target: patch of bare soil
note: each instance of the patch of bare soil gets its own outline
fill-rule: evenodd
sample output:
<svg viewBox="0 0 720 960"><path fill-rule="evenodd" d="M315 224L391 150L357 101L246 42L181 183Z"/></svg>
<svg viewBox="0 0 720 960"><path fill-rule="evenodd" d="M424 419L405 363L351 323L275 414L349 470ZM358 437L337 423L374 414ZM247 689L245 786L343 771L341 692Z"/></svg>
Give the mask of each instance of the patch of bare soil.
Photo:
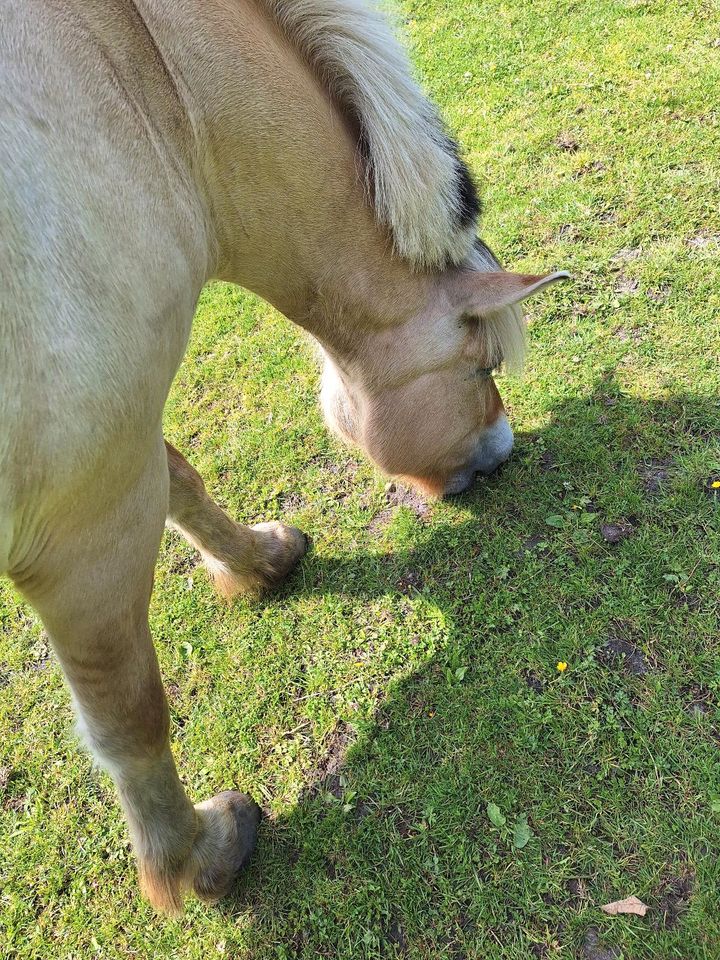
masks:
<svg viewBox="0 0 720 960"><path fill-rule="evenodd" d="M517 552L515 556L522 557L526 554L536 553L540 557L548 552L547 542L546 537L541 534L537 534L529 537L524 540L519 550ZM542 548L541 544L546 544Z"/></svg>
<svg viewBox="0 0 720 960"><path fill-rule="evenodd" d="M342 786L340 778L340 771L346 754L354 739L352 734L346 724L340 723L330 736L325 745L325 752L323 757L308 773L308 793L314 794L324 789L338 799L342 796Z"/></svg>
<svg viewBox="0 0 720 960"><path fill-rule="evenodd" d="M409 595L422 589L424 582L422 577L417 571L410 569L403 573L396 583L397 589L402 593Z"/></svg>
<svg viewBox="0 0 720 960"><path fill-rule="evenodd" d="M525 670L523 673L523 677L529 689L537 694L541 694L544 692L545 686L538 676L532 670Z"/></svg>
<svg viewBox="0 0 720 960"><path fill-rule="evenodd" d="M391 917L387 928L386 935L387 941L395 947L396 955L402 956L406 956L408 952L408 941L402 926L396 917Z"/></svg>
<svg viewBox="0 0 720 960"><path fill-rule="evenodd" d="M655 919L654 926L670 929L676 926L688 908L694 884L694 875L690 870L679 876L668 876L662 882L659 889L659 898L654 907Z"/></svg>
<svg viewBox="0 0 720 960"><path fill-rule="evenodd" d="M589 927L586 932L582 950L582 957L586 960L617 960L620 956L620 950L614 946L606 946L600 939L598 927Z"/></svg>
<svg viewBox="0 0 720 960"><path fill-rule="evenodd" d="M642 256L642 248L638 247L629 247L620 250L610 258L611 269L619 270L625 265Z"/></svg>
<svg viewBox="0 0 720 960"><path fill-rule="evenodd" d="M400 484L390 483L385 494L388 504L392 506L404 506L415 512L418 516L424 517L430 514L430 506L420 493L404 486Z"/></svg>
<svg viewBox="0 0 720 960"><path fill-rule="evenodd" d="M616 282L614 286L614 290L618 295L627 296L635 294L639 288L639 281L634 278L630 278L622 274L621 274Z"/></svg>
<svg viewBox="0 0 720 960"><path fill-rule="evenodd" d="M305 500L298 492L292 492L281 496L279 505L281 510L290 512L298 510L305 506Z"/></svg>
<svg viewBox="0 0 720 960"><path fill-rule="evenodd" d="M395 511L391 508L385 508L375 515L368 524L368 531L374 535L378 535L384 528L388 526L391 521Z"/></svg>
<svg viewBox="0 0 720 960"><path fill-rule="evenodd" d="M671 289L668 284L662 284L654 288L649 288L646 292L646 297L651 301L657 304L661 304L666 302L670 295Z"/></svg>
<svg viewBox="0 0 720 960"><path fill-rule="evenodd" d="M687 244L691 249L706 250L720 246L720 235L711 234L701 231L696 234L687 240Z"/></svg>
<svg viewBox="0 0 720 960"><path fill-rule="evenodd" d="M573 175L574 180L593 173L603 173L607 168L606 164L602 161L596 160L594 161L590 161L582 165Z"/></svg>
<svg viewBox="0 0 720 960"><path fill-rule="evenodd" d="M574 135L566 131L562 131L555 139L555 143L558 148L564 152L573 153L577 152L580 148L580 143Z"/></svg>
<svg viewBox="0 0 720 960"><path fill-rule="evenodd" d="M635 329L628 330L625 326L620 326L613 331L613 335L621 342L626 342L631 341L635 344L639 344L645 339L645 335L641 330Z"/></svg>
<svg viewBox="0 0 720 960"><path fill-rule="evenodd" d="M544 472L551 472L558 469L557 464L553 455L550 451L546 450L541 453L539 464L540 469Z"/></svg>
<svg viewBox="0 0 720 960"><path fill-rule="evenodd" d="M658 493L662 485L670 477L670 469L672 465L672 460L668 458L666 459L651 459L637 466L637 472L642 482L643 487L646 493L650 494L654 494Z"/></svg>
<svg viewBox="0 0 720 960"><path fill-rule="evenodd" d="M390 523L398 507L405 507L415 513L418 518L424 519L430 516L431 508L429 504L418 492L406 487L401 484L389 483L386 488L385 495L386 506L371 519L368 525L369 533L378 534Z"/></svg>
<svg viewBox="0 0 720 960"><path fill-rule="evenodd" d="M598 653L598 658L602 664L616 668L618 667L631 675L642 676L650 672L651 666L642 651L633 643L626 639L617 637L609 640Z"/></svg>
<svg viewBox="0 0 720 960"><path fill-rule="evenodd" d="M588 893L585 881L581 878L573 878L567 881L566 886L572 901L578 903L588 899Z"/></svg>
<svg viewBox="0 0 720 960"><path fill-rule="evenodd" d="M700 716L704 716L713 712L715 708L715 698L711 690L699 684L693 684L681 688L681 694L685 703L685 712L691 715Z"/></svg>
<svg viewBox="0 0 720 960"><path fill-rule="evenodd" d="M542 960L550 955L546 944L538 943L534 943L530 945L530 952L532 957Z"/></svg>
<svg viewBox="0 0 720 960"><path fill-rule="evenodd" d="M615 545L619 543L634 533L635 528L633 524L627 521L616 523L605 523L601 525L600 531L603 538L607 543Z"/></svg>

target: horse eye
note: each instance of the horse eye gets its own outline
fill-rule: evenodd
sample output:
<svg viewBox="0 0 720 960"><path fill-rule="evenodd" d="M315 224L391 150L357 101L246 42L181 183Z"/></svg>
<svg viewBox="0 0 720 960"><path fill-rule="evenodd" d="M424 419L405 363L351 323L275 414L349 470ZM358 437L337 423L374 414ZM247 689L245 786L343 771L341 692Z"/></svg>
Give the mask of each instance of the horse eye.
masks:
<svg viewBox="0 0 720 960"><path fill-rule="evenodd" d="M479 379L492 376L494 369L493 367L488 367L484 368L476 368L474 376Z"/></svg>

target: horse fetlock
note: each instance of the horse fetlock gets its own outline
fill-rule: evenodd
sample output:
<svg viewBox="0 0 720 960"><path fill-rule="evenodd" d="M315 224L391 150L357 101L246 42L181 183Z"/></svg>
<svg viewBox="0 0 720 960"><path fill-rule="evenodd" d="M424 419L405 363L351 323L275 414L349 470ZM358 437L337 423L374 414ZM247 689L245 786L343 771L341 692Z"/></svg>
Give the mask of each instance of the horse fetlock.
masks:
<svg viewBox="0 0 720 960"><path fill-rule="evenodd" d="M276 586L287 576L307 550L308 540L299 529L274 521L259 524L251 528L241 528L244 534L237 538L236 549L224 549L221 556L204 553L204 559L217 591L228 600L242 594L256 596ZM247 538L248 531L252 537L249 543Z"/></svg>

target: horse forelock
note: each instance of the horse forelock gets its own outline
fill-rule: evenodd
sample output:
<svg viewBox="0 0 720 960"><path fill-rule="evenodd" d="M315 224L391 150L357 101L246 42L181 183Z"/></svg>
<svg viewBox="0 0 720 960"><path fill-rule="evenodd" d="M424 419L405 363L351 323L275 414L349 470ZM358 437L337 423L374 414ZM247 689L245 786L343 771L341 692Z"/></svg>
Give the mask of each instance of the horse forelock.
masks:
<svg viewBox="0 0 720 960"><path fill-rule="evenodd" d="M391 232L396 253L419 268L438 268L464 262L472 250L480 206L473 180L453 140L449 137L436 110L414 81L408 58L373 0L258 0L313 69L357 132L359 160L364 169L368 197L379 223Z"/></svg>

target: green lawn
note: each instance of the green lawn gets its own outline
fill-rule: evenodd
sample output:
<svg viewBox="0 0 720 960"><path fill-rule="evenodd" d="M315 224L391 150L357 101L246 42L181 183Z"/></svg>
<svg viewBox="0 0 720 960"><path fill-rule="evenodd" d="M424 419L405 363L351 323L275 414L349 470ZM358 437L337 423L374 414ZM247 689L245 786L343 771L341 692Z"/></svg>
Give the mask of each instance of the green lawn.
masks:
<svg viewBox="0 0 720 960"><path fill-rule="evenodd" d="M110 782L77 746L66 688L33 614L4 583L0 594L0 956L10 958L154 958L255 960L401 958L468 960L720 958L720 493L711 487L720 469L720 5L699 0L405 0L402 13L420 70L466 149L485 199L483 236L508 266L529 271L569 268L575 279L530 304L529 362L523 378L500 378L517 436L516 452L502 472L457 500L427 505L400 490L386 493L384 477L325 433L316 399L318 377L311 344L266 305L234 288L215 284L203 293L191 345L167 408L167 435L197 466L220 503L245 522L283 517L308 531L315 545L286 588L261 604L219 602L192 550L174 534L164 540L150 616L172 710L174 745L184 780L197 800L233 785L252 792L267 809L257 856L232 898L211 909L191 900L181 920L157 919L138 896L126 832ZM599 905L634 893L651 907L646 917L607 918Z"/></svg>

